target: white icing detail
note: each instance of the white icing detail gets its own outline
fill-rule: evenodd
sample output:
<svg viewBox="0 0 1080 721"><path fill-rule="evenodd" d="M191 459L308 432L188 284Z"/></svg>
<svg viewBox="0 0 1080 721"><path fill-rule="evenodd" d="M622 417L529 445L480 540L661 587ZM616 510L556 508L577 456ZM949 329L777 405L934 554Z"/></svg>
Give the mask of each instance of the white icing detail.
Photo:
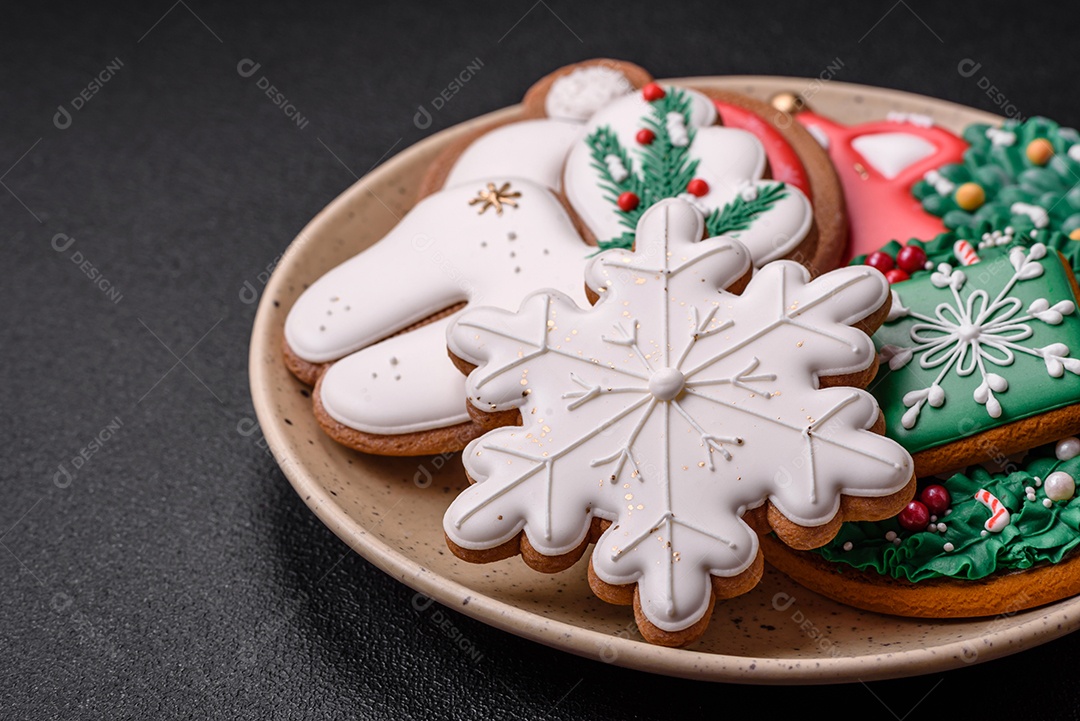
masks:
<svg viewBox="0 0 1080 721"><path fill-rule="evenodd" d="M620 183L629 178L629 172L618 156L609 153L604 159L610 173L615 182Z"/></svg>
<svg viewBox="0 0 1080 721"><path fill-rule="evenodd" d="M1009 294L1017 283L1042 276L1044 269L1039 261L1047 254L1045 245L1035 244L1026 251L1019 247L1010 250L1009 260L1015 272L993 300L985 289L970 290L964 298L960 292L967 280L966 273L943 263L931 276L931 283L938 288L950 288L953 300L939 304L932 315L909 310L905 315L919 320L908 329L912 346L883 345L879 352L892 370L899 370L917 356L919 368L927 371L939 369L931 385L906 393L902 403L909 409L901 416L901 424L906 430L915 427L925 403L936 409L945 403L945 392L939 385L950 372L965 377L977 372L981 380L972 397L993 418L1001 417L1002 407L994 393L1004 393L1010 385L1004 377L987 369L988 364L1003 367L1011 366L1017 352L1043 358L1049 376L1061 377L1065 371L1080 375L1080 359L1069 358L1070 350L1064 343L1056 343L1036 349L1022 343L1034 334L1034 321L1056 326L1077 309L1072 300L1062 300L1052 305L1045 299L1037 299L1030 304L1025 315L1021 315L1022 301Z"/></svg>
<svg viewBox="0 0 1080 721"><path fill-rule="evenodd" d="M828 522L839 509L840 495L883 497L904 488L913 473L910 457L898 444L869 430L879 416L878 406L864 390L847 387L820 388L816 377L866 369L873 361L874 347L865 334L849 326L883 304L890 289L882 274L865 267L843 267L811 281L806 269L785 260L759 270L740 296L722 290L750 269L750 253L729 237L701 240L704 216L683 201L668 199L650 208L638 223L636 251L609 250L589 262L585 282L601 296L596 306L583 310L559 292L541 291L526 299L517 313L479 307L464 313L447 336L452 353L478 366L467 380L468 397L479 409L520 409L523 425L498 429L469 444L462 457L474 485L463 491L446 512L443 529L454 543L468 549L492 548L524 531L538 553L555 556L577 547L589 532L593 515L613 522L592 550L592 570L608 584L636 583L644 616L663 630L681 631L704 616L712 596L709 574L730 578L748 569L758 554L758 539L739 515L768 501L797 524L815 526Z"/></svg>
<svg viewBox="0 0 1080 721"><path fill-rule="evenodd" d="M703 196L690 201L705 213L721 207L737 198L740 181L752 180L761 190L776 183L761 179L766 169L766 155L760 140L745 130L714 125L717 118L715 107L709 98L695 91L680 88L690 100L690 120L685 127L694 134L687 150L688 158L700 161L694 176L707 182L709 191ZM563 182L567 199L584 224L595 237L604 240L617 237L629 229L620 221L623 215L610 200L599 182L588 145L584 139L601 127L607 126L635 161L639 146L634 137L643 126L643 119L653 117L652 105L643 99L641 93L633 93L617 100L597 113L587 124L582 141L574 145L567 159ZM803 242L812 225L812 208L805 195L792 185L786 185L784 197L756 219L749 228L734 235L749 248L756 266L788 255Z"/></svg>
<svg viewBox="0 0 1080 721"><path fill-rule="evenodd" d="M934 121L932 117L926 114L894 111L891 111L886 114L886 120L891 122L902 123L908 123L923 128L928 128L933 127Z"/></svg>
<svg viewBox="0 0 1080 721"><path fill-rule="evenodd" d="M985 135L991 142L993 146L1002 147L1010 147L1015 144L1016 136L1014 132L994 127L990 127L986 129Z"/></svg>
<svg viewBox="0 0 1080 721"><path fill-rule="evenodd" d="M676 197L689 203L692 205L704 214L710 213L710 209L696 196L688 192L684 192L677 195Z"/></svg>
<svg viewBox="0 0 1080 721"><path fill-rule="evenodd" d="M943 550L950 553L954 551L956 546L951 542L946 542L943 546Z"/></svg>
<svg viewBox="0 0 1080 721"><path fill-rule="evenodd" d="M886 322L890 322L906 316L908 313L908 308L904 305L902 300L899 295L895 290L891 290L891 302L890 309L887 315Z"/></svg>
<svg viewBox="0 0 1080 721"><path fill-rule="evenodd" d="M1076 486L1075 479L1069 474L1063 471L1054 471L1047 476L1044 486L1044 490L1049 501L1066 501L1072 499L1076 491Z"/></svg>
<svg viewBox="0 0 1080 721"><path fill-rule="evenodd" d="M1067 152L1068 156L1075 161L1080 162L1080 143L1070 146Z"/></svg>
<svg viewBox="0 0 1080 721"><path fill-rule="evenodd" d="M447 188L468 183L482 185L495 178L514 177L527 179L555 190L560 190L564 160L572 145L580 139L584 127L581 123L547 119L532 119L503 125L481 135L468 146L454 164L443 186Z"/></svg>
<svg viewBox="0 0 1080 721"><path fill-rule="evenodd" d="M811 124L807 124L805 127L810 134L819 144L824 149L828 150L830 146L830 141L828 136L823 129L819 126Z"/></svg>
<svg viewBox="0 0 1080 721"><path fill-rule="evenodd" d="M991 511L991 516L984 524L984 529L992 533L999 533L1010 524L1011 517L1009 511L1001 502L998 498L985 489L981 489L975 493L976 500Z"/></svg>
<svg viewBox="0 0 1080 721"><path fill-rule="evenodd" d="M649 380L648 387L649 392L659 401L673 401L682 391L685 384L685 376L677 368L660 368L654 372Z"/></svg>
<svg viewBox="0 0 1080 721"><path fill-rule="evenodd" d="M954 191L956 187L954 183L946 178L936 169L931 169L924 174L923 179L932 186L939 195L946 196L951 195Z"/></svg>
<svg viewBox="0 0 1080 721"><path fill-rule="evenodd" d="M919 136L902 132L868 134L857 137L851 141L851 145L871 167L887 179L893 179L904 170L919 161L934 154L937 150L933 143Z"/></svg>
<svg viewBox="0 0 1080 721"><path fill-rule="evenodd" d="M1058 460L1063 461L1070 460L1080 455L1080 438L1072 436L1061 440L1056 444L1055 451L1055 455Z"/></svg>
<svg viewBox="0 0 1080 721"><path fill-rule="evenodd" d="M744 180L739 183L737 190L738 195L742 200L747 202L756 200L759 194L759 189L757 185L748 180Z"/></svg>
<svg viewBox="0 0 1080 721"><path fill-rule="evenodd" d="M619 97L631 93L633 88L628 79L620 71L599 64L576 69L554 80L545 99L545 111L548 117L576 121L585 121L603 107Z"/></svg>
<svg viewBox="0 0 1080 721"><path fill-rule="evenodd" d="M689 137L684 118L682 114L678 112L669 112L665 118L666 128L672 144L677 147L686 147L689 143Z"/></svg>
<svg viewBox="0 0 1080 721"><path fill-rule="evenodd" d="M312 364L338 360L326 373L321 384L321 400L331 417L349 427L377 434L410 433L464 422L464 379L444 353L446 322L388 339L390 335L462 300L514 308L528 292L547 285L584 299L580 275L589 253L557 197L546 188L523 179L494 178L498 185L509 180L512 190L521 192L518 208L507 207L500 216L491 210L481 215L470 203L484 182L445 189L422 200L378 243L325 274L300 296L286 318L285 335L291 350ZM391 372L390 357L400 360Z"/></svg>
<svg viewBox="0 0 1080 721"><path fill-rule="evenodd" d="M1036 205L1020 202L1014 202L1010 208L1010 213L1017 215L1026 215L1032 220L1036 228L1045 228L1049 222L1049 217L1047 211L1041 207Z"/></svg>

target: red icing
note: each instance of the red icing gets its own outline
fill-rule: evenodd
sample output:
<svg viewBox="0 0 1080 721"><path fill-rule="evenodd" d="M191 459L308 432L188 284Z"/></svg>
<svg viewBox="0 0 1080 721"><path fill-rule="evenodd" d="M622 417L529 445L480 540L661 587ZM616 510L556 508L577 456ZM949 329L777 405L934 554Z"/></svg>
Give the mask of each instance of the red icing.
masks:
<svg viewBox="0 0 1080 721"><path fill-rule="evenodd" d="M809 111L803 111L796 117L805 126L818 128L829 140L828 151L841 180L846 200L851 232L847 258L871 252L893 239L904 241L910 238L929 239L945 231L941 219L924 211L920 203L911 193L911 187L928 171L949 163L959 162L968 144L951 133L937 126L923 127L910 123L879 121L852 126L845 126ZM936 152L910 165L890 180L880 174L850 145L855 138L870 134L904 132L923 138L937 148Z"/></svg>
<svg viewBox="0 0 1080 721"><path fill-rule="evenodd" d="M759 116L741 107L714 100L724 126L742 129L752 133L762 142L768 158L772 178L794 186L803 192L812 203L813 195L805 168L794 149L790 146L778 130Z"/></svg>

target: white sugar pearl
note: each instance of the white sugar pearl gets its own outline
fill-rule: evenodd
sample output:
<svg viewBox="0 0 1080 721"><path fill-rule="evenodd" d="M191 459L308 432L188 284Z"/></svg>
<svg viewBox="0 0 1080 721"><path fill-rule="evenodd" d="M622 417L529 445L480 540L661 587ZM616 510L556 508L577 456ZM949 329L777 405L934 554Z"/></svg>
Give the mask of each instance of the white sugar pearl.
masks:
<svg viewBox="0 0 1080 721"><path fill-rule="evenodd" d="M893 531L888 531L885 536L886 540L891 541L893 541L897 539L897 534Z"/></svg>
<svg viewBox="0 0 1080 721"><path fill-rule="evenodd" d="M1058 460L1065 461L1073 459L1080 454L1080 438L1074 437L1068 437L1061 440L1056 444L1055 453Z"/></svg>
<svg viewBox="0 0 1080 721"><path fill-rule="evenodd" d="M989 535L989 532L985 529L981 531L980 534L983 537L985 537Z"/></svg>
<svg viewBox="0 0 1080 721"><path fill-rule="evenodd" d="M1048 498L1047 498L1043 500L1043 506L1047 508L1051 508L1053 504L1052 500Z"/></svg>
<svg viewBox="0 0 1080 721"><path fill-rule="evenodd" d="M843 543L843 550L846 551L851 551L853 548L853 543L850 541Z"/></svg>
<svg viewBox="0 0 1080 721"><path fill-rule="evenodd" d="M947 509L944 514L944 516L948 516L952 513L952 509Z"/></svg>
<svg viewBox="0 0 1080 721"><path fill-rule="evenodd" d="M947 527L945 523L938 523L937 525L937 529L939 532L944 533L947 531Z"/></svg>
<svg viewBox="0 0 1080 721"><path fill-rule="evenodd" d="M943 547L943 548L946 552L950 552L954 551L955 547L953 543L949 542L946 542Z"/></svg>
<svg viewBox="0 0 1080 721"><path fill-rule="evenodd" d="M1055 471L1047 476L1045 483L1045 491L1048 500L1055 501L1065 501L1070 499L1075 495L1076 487L1075 481L1071 475L1062 471Z"/></svg>
<svg viewBox="0 0 1080 721"><path fill-rule="evenodd" d="M1043 482L1041 478L1035 476L1034 481L1034 486L1037 488L1041 487Z"/></svg>
<svg viewBox="0 0 1080 721"><path fill-rule="evenodd" d="M901 545L902 541L900 538L896 538L892 540L893 545L897 546Z"/></svg>
<svg viewBox="0 0 1080 721"><path fill-rule="evenodd" d="M938 521L938 517L935 515L931 515L930 518L930 522L933 523L937 522Z"/></svg>
<svg viewBox="0 0 1080 721"><path fill-rule="evenodd" d="M1032 495L1036 492L1035 491L1034 487L1030 486L1029 486L1025 488L1025 493L1028 495Z"/></svg>
<svg viewBox="0 0 1080 721"><path fill-rule="evenodd" d="M928 260L924 264L924 269L930 271L928 270L933 270L934 266L933 262Z"/></svg>

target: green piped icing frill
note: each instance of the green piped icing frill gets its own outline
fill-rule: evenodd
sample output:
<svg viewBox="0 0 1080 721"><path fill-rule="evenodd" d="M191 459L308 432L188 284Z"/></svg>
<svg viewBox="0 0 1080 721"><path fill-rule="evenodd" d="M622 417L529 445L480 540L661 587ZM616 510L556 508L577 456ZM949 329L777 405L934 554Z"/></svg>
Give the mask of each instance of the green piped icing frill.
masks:
<svg viewBox="0 0 1080 721"><path fill-rule="evenodd" d="M1054 455L1054 445L1049 445L1032 452L1022 464L1022 469L1003 473L991 473L979 466L957 474L942 483L952 495L951 511L937 521L946 525L946 531L930 530L915 532L904 530L895 517L879 522L849 522L844 524L834 540L816 551L829 561L912 582L938 578L973 580L986 578L996 573L1029 569L1038 565L1057 563L1080 545L1080 496L1044 505L1046 495L1040 481L1054 471L1063 471L1080 480L1080 457L1060 462ZM1011 522L996 534L984 530L991 511L974 497L981 488L987 490L1009 510ZM1034 488L1035 501L1028 500L1027 488ZM952 551L945 550L947 544L952 544Z"/></svg>

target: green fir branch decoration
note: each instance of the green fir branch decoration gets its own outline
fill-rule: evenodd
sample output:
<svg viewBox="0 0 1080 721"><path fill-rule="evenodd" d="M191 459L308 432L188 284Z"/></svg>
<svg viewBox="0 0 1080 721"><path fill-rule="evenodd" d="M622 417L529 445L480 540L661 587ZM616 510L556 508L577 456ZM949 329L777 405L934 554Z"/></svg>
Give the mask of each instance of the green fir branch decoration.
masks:
<svg viewBox="0 0 1080 721"><path fill-rule="evenodd" d="M637 163L632 163L630 154L609 126L602 126L585 138L590 150L591 166L598 174L605 199L617 206L619 196L625 192L633 192L639 199L638 207L630 211L618 210L619 223L628 230L617 237L598 241L600 250L612 248L632 248L637 225L642 213L661 199L676 197L685 192L689 182L695 178L700 160L689 158L689 148L694 141L695 130L691 123L691 97L679 88L668 88L665 96L650 103L651 114L643 118L644 127L654 134L654 142L636 148ZM710 236L745 230L760 216L786 195L783 182L760 189L756 198L748 201L739 196L722 208L711 212L705 222ZM671 113L680 113L687 131L688 142L681 146L673 145L668 129L667 117ZM628 171L627 177L617 181L612 175L606 159L613 155Z"/></svg>
<svg viewBox="0 0 1080 721"><path fill-rule="evenodd" d="M636 228L638 219L647 207L655 202L651 197L651 190L639 176L632 171L632 165L628 154L612 130L606 126L602 126L586 139L591 151L591 166L600 176L600 187L605 191L605 198L615 205L621 192L634 192L641 201L637 209L625 213L620 211L620 223L629 228L632 235ZM628 177L619 182L612 176L607 161L607 156L616 156L628 172Z"/></svg>
<svg viewBox="0 0 1080 721"><path fill-rule="evenodd" d="M761 214L770 210L774 204L787 195L785 184L780 181L770 186L759 188L755 198L746 201L740 194L722 208L714 209L706 219L706 228L709 238L746 230Z"/></svg>

